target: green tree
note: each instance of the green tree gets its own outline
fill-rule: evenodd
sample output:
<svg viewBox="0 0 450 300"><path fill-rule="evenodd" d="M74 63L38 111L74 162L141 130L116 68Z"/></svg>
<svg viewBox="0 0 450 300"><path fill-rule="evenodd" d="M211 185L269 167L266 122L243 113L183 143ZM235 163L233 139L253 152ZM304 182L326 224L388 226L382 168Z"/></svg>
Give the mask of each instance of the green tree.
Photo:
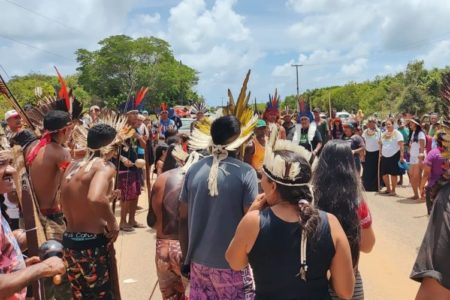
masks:
<svg viewBox="0 0 450 300"><path fill-rule="evenodd" d="M117 107L120 103L125 102L129 94L133 95L142 86L150 87L144 101L146 107L157 107L162 101L172 104L180 104L198 100L198 95L191 89L197 84L198 80L196 71L175 59L169 44L164 40L153 37L143 37L135 39L124 35L118 35L109 37L99 42L101 49L94 51L89 51L81 48L76 51L77 60L80 65L77 69L80 73L79 81L84 88L94 96L103 100L103 104L112 107Z"/></svg>
<svg viewBox="0 0 450 300"><path fill-rule="evenodd" d="M55 96L55 91L60 89L60 85L56 76L45 75L41 74L31 73L24 76L13 76L7 83L11 91L22 107L26 104L30 104L35 105L38 101L40 97L47 96ZM78 83L78 75L76 74L65 77L68 87L72 89L75 96L86 106L91 102L91 97ZM5 111L12 109L12 107L3 96L0 96L0 114L3 115Z"/></svg>

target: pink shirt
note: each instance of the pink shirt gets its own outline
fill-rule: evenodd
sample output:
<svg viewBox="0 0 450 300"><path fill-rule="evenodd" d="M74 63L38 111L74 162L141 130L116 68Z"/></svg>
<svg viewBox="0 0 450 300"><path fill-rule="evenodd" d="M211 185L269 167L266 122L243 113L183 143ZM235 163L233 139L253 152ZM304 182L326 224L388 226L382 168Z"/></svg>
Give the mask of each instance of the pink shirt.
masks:
<svg viewBox="0 0 450 300"><path fill-rule="evenodd" d="M1 223L0 230L0 274L7 274L15 272L26 268L22 253L14 236L7 222L0 213L0 219ZM6 298L6 300L26 300L26 287L20 292L12 295Z"/></svg>

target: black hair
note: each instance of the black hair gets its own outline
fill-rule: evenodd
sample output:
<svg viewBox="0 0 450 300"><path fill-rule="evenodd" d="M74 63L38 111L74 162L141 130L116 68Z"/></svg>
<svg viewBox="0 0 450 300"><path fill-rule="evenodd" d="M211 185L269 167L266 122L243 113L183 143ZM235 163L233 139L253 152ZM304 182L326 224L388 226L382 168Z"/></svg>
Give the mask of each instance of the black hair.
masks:
<svg viewBox="0 0 450 300"><path fill-rule="evenodd" d="M157 145L155 152L155 162L156 162L162 157L163 153L163 152L168 150L168 145L164 143Z"/></svg>
<svg viewBox="0 0 450 300"><path fill-rule="evenodd" d="M437 132L436 139L436 143L437 147L443 147L443 144L444 138L446 134L443 132L439 132L438 134Z"/></svg>
<svg viewBox="0 0 450 300"><path fill-rule="evenodd" d="M11 221L9 215L7 213L7 207L5 203L6 198L5 198L3 194L0 194L0 207L2 216L9 224Z"/></svg>
<svg viewBox="0 0 450 300"><path fill-rule="evenodd" d="M175 128L172 128L168 129L165 133L165 139L167 140L172 137L176 136L178 134L178 130Z"/></svg>
<svg viewBox="0 0 450 300"><path fill-rule="evenodd" d="M178 167L178 164L176 160L173 156L172 153L175 148L178 145L176 144L171 144L168 148L166 158L163 165L162 171L163 173L170 170L174 169Z"/></svg>
<svg viewBox="0 0 450 300"><path fill-rule="evenodd" d="M179 136L175 135L177 136L172 136L166 139L167 145L169 145L169 146L173 144L180 144L180 140Z"/></svg>
<svg viewBox="0 0 450 300"><path fill-rule="evenodd" d="M23 148L25 148L33 142L38 139L33 131L29 130L30 129L25 129L16 134L15 136L11 138L11 144L14 145L19 145Z"/></svg>
<svg viewBox="0 0 450 300"><path fill-rule="evenodd" d="M216 145L225 145L229 143L233 138L237 137L240 133L240 123L238 119L234 116L224 116L217 119L212 123L210 132L212 137L213 143Z"/></svg>
<svg viewBox="0 0 450 300"><path fill-rule="evenodd" d="M44 116L44 118L43 125L45 130L54 131L61 129L68 125L71 121L71 117L70 117L69 113L63 111L57 110L53 110L49 112Z"/></svg>
<svg viewBox="0 0 450 300"><path fill-rule="evenodd" d="M412 138L412 142L419 142L419 136L420 132L423 132L422 126L420 124L419 126L420 122L421 121L417 118L412 119L416 122L418 122L414 125L416 125L416 129L413 131L414 130L410 130L409 135L408 141L411 141L411 136ZM413 123L412 121L410 124Z"/></svg>
<svg viewBox="0 0 450 300"><path fill-rule="evenodd" d="M300 224L309 239L314 237L320 222L320 217L317 209L313 206L311 204L313 200L313 196L308 185L300 186L289 186L276 183L276 189L282 200L298 206L300 217ZM309 162L302 156L292 151L283 150L281 151L275 151L274 154L282 157L285 162L290 163L294 163L298 162L300 165L300 173L296 176L295 183L307 183L311 180L312 172ZM310 204L303 203L299 203L300 200L305 200ZM269 176L267 180L271 181Z"/></svg>
<svg viewBox="0 0 450 300"><path fill-rule="evenodd" d="M317 207L322 210L335 215L341 224L347 236L351 249L353 265L357 266L359 259L360 227L359 217L357 212L361 195L360 181L358 177L350 145L346 141L334 140L327 143L324 147L321 154L313 177L314 195Z"/></svg>
<svg viewBox="0 0 450 300"><path fill-rule="evenodd" d="M115 139L117 132L114 128L108 125L104 124L98 124L89 129L87 137L87 146L92 149L99 149L109 144Z"/></svg>

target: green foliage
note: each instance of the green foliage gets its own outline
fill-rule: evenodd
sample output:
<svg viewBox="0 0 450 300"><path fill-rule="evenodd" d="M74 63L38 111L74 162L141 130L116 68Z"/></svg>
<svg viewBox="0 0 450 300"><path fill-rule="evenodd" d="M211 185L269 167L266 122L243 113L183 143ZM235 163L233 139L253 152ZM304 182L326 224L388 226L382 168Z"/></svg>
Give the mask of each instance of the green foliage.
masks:
<svg viewBox="0 0 450 300"><path fill-rule="evenodd" d="M361 109L367 115L377 112L381 116L386 116L390 113L395 114L395 112L409 112L416 113L420 115L432 111L441 112L445 112L445 104L440 97L441 80L442 74L450 72L450 68L425 70L423 61L413 61L408 64L406 70L395 75L382 76L382 77L377 76L374 80L357 83L351 82L343 86L337 86L308 90L302 94L303 99L314 107L319 107L323 111L329 112L330 106L339 110L356 110ZM284 99L285 103L291 108L296 108L296 97L292 94Z"/></svg>
<svg viewBox="0 0 450 300"><path fill-rule="evenodd" d="M132 97L141 86L149 87L149 91L144 99L144 103L147 108L157 107L162 101L171 104L187 104L188 100L196 101L200 98L192 89L198 82L197 74L195 70L185 65L180 61L175 60L170 46L166 41L153 37L143 37L135 39L124 35L118 35L109 37L99 42L100 49L92 52L82 48L76 51L77 60L80 65L78 69L80 73L79 81L86 90L96 98L102 99L101 104L115 108L121 103L125 102L130 92Z"/></svg>
<svg viewBox="0 0 450 300"><path fill-rule="evenodd" d="M14 76L9 80L7 84L11 91L22 107L26 104L36 104L39 98L36 95L36 89L41 87L42 91L41 96L51 96L55 95L55 91L61 89L56 75L52 76L33 73L29 74L24 76ZM72 75L70 76L64 77L69 88L73 89L73 94L82 102L86 105L90 104L91 97L78 83L78 75ZM7 101L5 97L0 96L0 116L3 116L6 111L12 109L12 105Z"/></svg>

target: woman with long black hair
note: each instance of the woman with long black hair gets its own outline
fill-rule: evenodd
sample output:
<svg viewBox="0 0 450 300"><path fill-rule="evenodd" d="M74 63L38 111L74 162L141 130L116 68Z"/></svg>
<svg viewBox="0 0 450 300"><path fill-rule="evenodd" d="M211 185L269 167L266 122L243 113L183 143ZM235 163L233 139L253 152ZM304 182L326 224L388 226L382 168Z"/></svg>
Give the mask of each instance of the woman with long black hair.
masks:
<svg viewBox="0 0 450 300"><path fill-rule="evenodd" d="M309 183L312 175L311 168L308 162L310 154L301 154L305 149L290 142L278 140L273 149L267 146L262 175L261 184L264 194L259 195L241 221L226 253L227 260L233 270L242 270L250 263L254 274L256 299L274 299L278 300L297 299L330 299L327 272L331 271L331 284L340 297L347 299L352 296L354 281L349 244L340 224L334 216L316 209L313 205L313 195Z"/></svg>
<svg viewBox="0 0 450 300"><path fill-rule="evenodd" d="M356 281L354 289L353 299L364 299L364 294L361 276L358 269L359 255L360 251L365 252L370 252L375 242L375 237L371 226L372 220L367 204L363 199L361 189L361 183L355 165L351 149L346 141L335 140L328 143L323 150L313 177L314 195L317 207L322 210L332 214L336 216L342 226L350 244L353 266L355 273ZM331 293L334 299L340 299L332 291Z"/></svg>
<svg viewBox="0 0 450 300"><path fill-rule="evenodd" d="M410 151L410 167L408 171L409 176L411 185L414 195L410 199L416 200L420 198L423 193L423 189L420 188L420 184L422 179L421 172L422 174L422 165L425 158L425 153L426 135L421 126L419 118L414 118L409 121L409 127L410 129L408 142Z"/></svg>

